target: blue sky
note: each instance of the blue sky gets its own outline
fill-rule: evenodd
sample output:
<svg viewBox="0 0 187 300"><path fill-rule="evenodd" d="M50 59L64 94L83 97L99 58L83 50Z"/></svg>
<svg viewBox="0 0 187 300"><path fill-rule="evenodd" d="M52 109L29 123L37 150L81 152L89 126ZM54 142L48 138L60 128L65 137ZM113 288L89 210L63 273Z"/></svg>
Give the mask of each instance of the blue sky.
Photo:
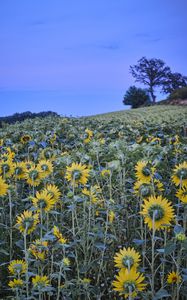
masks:
<svg viewBox="0 0 187 300"><path fill-rule="evenodd" d="M135 82L129 73L129 66L136 63L142 56L161 58L170 66L173 71L177 71L187 75L187 53L186 49L187 41L187 31L186 18L187 4L186 0L79 0L0 0L0 97L1 107L0 116L28 110L35 112L43 110L52 110L64 115L86 115L123 109L122 99L127 88Z"/></svg>

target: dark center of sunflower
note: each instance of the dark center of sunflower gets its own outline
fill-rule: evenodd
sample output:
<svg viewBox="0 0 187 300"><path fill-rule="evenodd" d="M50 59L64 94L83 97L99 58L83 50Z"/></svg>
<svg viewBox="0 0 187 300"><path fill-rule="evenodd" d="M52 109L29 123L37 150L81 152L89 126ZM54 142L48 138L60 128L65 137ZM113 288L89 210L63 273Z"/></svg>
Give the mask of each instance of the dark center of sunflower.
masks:
<svg viewBox="0 0 187 300"><path fill-rule="evenodd" d="M146 166L142 169L142 172L145 177L146 176L150 176L151 172L149 168Z"/></svg>
<svg viewBox="0 0 187 300"><path fill-rule="evenodd" d="M44 152L44 157L48 159L49 157L50 159L52 155L50 151L49 150Z"/></svg>
<svg viewBox="0 0 187 300"><path fill-rule="evenodd" d="M147 185L144 185L140 187L140 192L143 197L148 196L152 195L151 194L151 187Z"/></svg>
<svg viewBox="0 0 187 300"><path fill-rule="evenodd" d="M29 172L29 177L33 180L37 179L38 175L38 171L37 170L33 170Z"/></svg>
<svg viewBox="0 0 187 300"><path fill-rule="evenodd" d="M38 202L38 207L42 208L40 209L45 209L47 205L46 200L44 199L39 199Z"/></svg>
<svg viewBox="0 0 187 300"><path fill-rule="evenodd" d="M134 262L134 258L133 260L132 256L131 256L125 255L127 256L124 256L122 261L124 266L128 268L129 269L133 266Z"/></svg>
<svg viewBox="0 0 187 300"><path fill-rule="evenodd" d="M2 168L4 173L6 173L10 170L10 166L7 164L3 164Z"/></svg>
<svg viewBox="0 0 187 300"><path fill-rule="evenodd" d="M173 276L172 281L174 283L178 282L177 281L177 276Z"/></svg>
<svg viewBox="0 0 187 300"><path fill-rule="evenodd" d="M136 288L135 282L131 281L126 281L124 284L124 288L125 292L130 293L134 292Z"/></svg>
<svg viewBox="0 0 187 300"><path fill-rule="evenodd" d="M30 140L30 137L28 136L24 136L23 139L24 142L26 142Z"/></svg>
<svg viewBox="0 0 187 300"><path fill-rule="evenodd" d="M75 170L73 173L73 177L75 180L79 180L81 177L81 172L79 170Z"/></svg>
<svg viewBox="0 0 187 300"><path fill-rule="evenodd" d="M156 204L154 205L152 205L148 210L148 214L151 218L153 221L153 218L156 222L157 221L161 220L164 216L164 210L160 205Z"/></svg>
<svg viewBox="0 0 187 300"><path fill-rule="evenodd" d="M187 169L185 168L180 168L182 169L178 170L177 174L178 178L183 179L187 179Z"/></svg>

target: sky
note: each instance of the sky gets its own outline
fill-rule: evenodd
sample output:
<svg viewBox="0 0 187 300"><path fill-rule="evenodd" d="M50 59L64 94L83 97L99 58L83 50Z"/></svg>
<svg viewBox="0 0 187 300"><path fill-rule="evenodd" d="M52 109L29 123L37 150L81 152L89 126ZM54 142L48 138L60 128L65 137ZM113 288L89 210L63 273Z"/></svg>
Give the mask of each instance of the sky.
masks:
<svg viewBox="0 0 187 300"><path fill-rule="evenodd" d="M186 21L187 1L183 0L41 0L0 0L0 116L9 115L16 112L30 111L35 112L50 110L55 111L62 115L80 116L120 110L125 108L122 102L123 96L130 85L136 84L129 72L129 66L135 64L143 56L163 59L172 70L187 75L187 25Z"/></svg>

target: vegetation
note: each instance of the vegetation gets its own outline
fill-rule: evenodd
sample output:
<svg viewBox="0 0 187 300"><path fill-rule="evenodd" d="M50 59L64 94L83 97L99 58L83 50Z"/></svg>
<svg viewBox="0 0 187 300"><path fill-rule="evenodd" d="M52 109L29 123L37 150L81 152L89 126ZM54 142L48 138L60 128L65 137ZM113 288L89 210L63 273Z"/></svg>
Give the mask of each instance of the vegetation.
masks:
<svg viewBox="0 0 187 300"><path fill-rule="evenodd" d="M187 195L186 127L187 107L155 106L151 107L96 116L89 118L71 118L51 117L31 119L11 125L5 123L0 131L0 274L0 299L28 299L50 300L70 299L80 300L99 299L105 300L116 299L143 299L147 300L166 299L186 300L187 265Z"/></svg>
<svg viewBox="0 0 187 300"><path fill-rule="evenodd" d="M131 105L132 108L137 108L141 106L142 105L149 104L151 102L150 99L148 92L146 90L139 88L134 87L136 86L131 86L127 91L124 97L123 103L126 105Z"/></svg>
<svg viewBox="0 0 187 300"><path fill-rule="evenodd" d="M187 99L187 87L182 87L184 88L177 89L172 92L169 96L168 98L171 99Z"/></svg>
<svg viewBox="0 0 187 300"><path fill-rule="evenodd" d="M50 111L37 113L32 113L29 111L21 113L16 113L10 116L2 117L0 117L0 125L1 127L3 122L11 124L15 124L13 123L20 121L18 122L23 121L29 118L29 119L33 119L37 117L44 118L42 117L53 116L58 116L58 114L54 112Z"/></svg>

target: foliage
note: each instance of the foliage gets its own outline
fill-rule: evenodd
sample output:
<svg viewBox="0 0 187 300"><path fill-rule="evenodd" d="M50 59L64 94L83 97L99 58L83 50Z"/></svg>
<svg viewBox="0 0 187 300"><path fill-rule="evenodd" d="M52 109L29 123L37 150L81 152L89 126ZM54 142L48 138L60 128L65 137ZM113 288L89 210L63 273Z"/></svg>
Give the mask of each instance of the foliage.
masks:
<svg viewBox="0 0 187 300"><path fill-rule="evenodd" d="M155 102L156 98L154 94L154 88L162 86L164 83L168 73L170 73L170 69L162 60L153 58L151 59L147 59L146 57L142 57L138 62L137 65L131 66L130 67L130 71L136 82L139 82L145 85L148 89L152 98L152 101Z"/></svg>
<svg viewBox="0 0 187 300"><path fill-rule="evenodd" d="M71 299L100 299L105 300L120 299L124 296L128 299L161 299L165 297L178 300L186 300L186 282L187 278L186 261L187 238L186 227L187 211L186 206L187 172L186 131L187 108L183 107L163 106L156 106L129 111L95 116L90 118L69 118L53 117L29 119L12 125L5 124L0 131L0 201L0 299L29 299L50 300ZM155 207L155 199L159 200Z"/></svg>
<svg viewBox="0 0 187 300"><path fill-rule="evenodd" d="M10 116L2 117L0 117L0 124L5 123L3 122L7 123L12 124L19 121L23 121L29 118L30 119L36 118L37 117L41 118L49 116L58 116L58 114L54 112L50 111L37 113L32 113L29 111L21 113L16 113Z"/></svg>
<svg viewBox="0 0 187 300"><path fill-rule="evenodd" d="M175 99L173 100L178 99L187 99L187 87L182 87L184 88L180 88L175 90L170 94L168 98L171 99Z"/></svg>
<svg viewBox="0 0 187 300"><path fill-rule="evenodd" d="M169 72L166 77L166 79L164 83L162 88L163 92L167 94L172 93L176 90L187 86L187 77L179 73L175 73Z"/></svg>
<svg viewBox="0 0 187 300"><path fill-rule="evenodd" d="M125 96L124 94L124 99L123 101L124 105L131 105L133 109L134 108L137 108L141 106L142 105L150 103L150 99L149 95L147 91L143 89L135 87L136 86L131 86L126 92Z"/></svg>

